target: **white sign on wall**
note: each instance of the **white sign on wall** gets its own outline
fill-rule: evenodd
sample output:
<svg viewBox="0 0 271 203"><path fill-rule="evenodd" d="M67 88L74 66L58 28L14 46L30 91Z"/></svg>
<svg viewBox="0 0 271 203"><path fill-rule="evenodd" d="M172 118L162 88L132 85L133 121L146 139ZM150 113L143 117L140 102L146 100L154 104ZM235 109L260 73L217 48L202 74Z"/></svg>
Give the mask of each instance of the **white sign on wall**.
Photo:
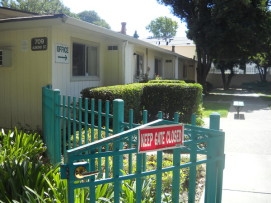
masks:
<svg viewBox="0 0 271 203"><path fill-rule="evenodd" d="M55 59L56 63L66 63L68 64L70 60L70 55L69 50L70 52L69 46L61 44L56 44L56 45L55 49L56 48L55 52L56 50L55 54L56 53L55 57L56 57Z"/></svg>

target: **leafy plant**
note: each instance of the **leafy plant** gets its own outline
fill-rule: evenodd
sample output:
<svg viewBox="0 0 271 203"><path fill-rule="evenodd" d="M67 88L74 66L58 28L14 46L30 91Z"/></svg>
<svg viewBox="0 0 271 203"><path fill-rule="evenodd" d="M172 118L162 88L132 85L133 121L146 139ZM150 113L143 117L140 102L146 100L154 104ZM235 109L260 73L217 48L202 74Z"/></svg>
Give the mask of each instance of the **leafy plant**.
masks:
<svg viewBox="0 0 271 203"><path fill-rule="evenodd" d="M42 202L64 202L67 188L64 181L60 179L59 166L53 166L49 164L43 155L46 149L46 148L40 136L35 133L28 134L16 129L13 131L9 131L6 134L3 129L0 133L0 178L1 176L0 185L0 202Z"/></svg>

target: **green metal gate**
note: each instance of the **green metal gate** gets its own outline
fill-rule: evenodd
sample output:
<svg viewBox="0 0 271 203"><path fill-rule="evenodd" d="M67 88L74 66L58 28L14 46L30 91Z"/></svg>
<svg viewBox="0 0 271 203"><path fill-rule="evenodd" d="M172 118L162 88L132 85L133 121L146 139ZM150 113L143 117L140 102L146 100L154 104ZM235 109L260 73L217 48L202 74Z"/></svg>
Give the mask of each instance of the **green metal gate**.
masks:
<svg viewBox="0 0 271 203"><path fill-rule="evenodd" d="M124 122L124 101L115 99L112 105L108 102L89 100L60 96L60 92L52 90L48 87L43 87L43 114L44 134L51 158L55 163L62 162L61 173L62 179L67 179L68 185L68 195L69 203L78 202L102 202L136 202L171 202L175 203L186 202L197 202L198 175L197 171L201 165L205 170L206 176L204 183L205 190L204 199L206 203L221 203L223 172L225 159L224 150L225 133L219 130L220 115L216 114L210 115L210 129L202 128L195 125L195 116L193 116L191 125L184 125L184 145L165 151L156 151L149 153L138 153L138 131L144 127L178 124L178 114L175 114L174 121L162 120L162 112L158 112L158 120L147 123L147 111L143 111L142 125L133 123L133 111L130 110L129 122ZM57 146L52 150L49 145ZM183 191L184 185L187 190Z"/></svg>

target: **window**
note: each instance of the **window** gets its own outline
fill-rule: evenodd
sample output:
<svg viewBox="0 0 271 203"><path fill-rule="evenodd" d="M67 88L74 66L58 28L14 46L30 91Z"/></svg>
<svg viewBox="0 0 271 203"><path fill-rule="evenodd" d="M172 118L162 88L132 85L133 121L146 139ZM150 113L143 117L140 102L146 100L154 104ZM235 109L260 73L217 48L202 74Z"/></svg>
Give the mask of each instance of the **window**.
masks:
<svg viewBox="0 0 271 203"><path fill-rule="evenodd" d="M142 75L143 71L143 56L137 54L133 54L136 56L136 74L135 72L136 77L139 77L141 73Z"/></svg>
<svg viewBox="0 0 271 203"><path fill-rule="evenodd" d="M4 51L0 50L0 66L4 65L3 64L3 52Z"/></svg>
<svg viewBox="0 0 271 203"><path fill-rule="evenodd" d="M96 46L87 45L78 43L73 43L73 48L72 61L73 59L72 66L72 75L75 76L98 76L99 67L98 66L98 47Z"/></svg>
<svg viewBox="0 0 271 203"><path fill-rule="evenodd" d="M185 64L183 67L183 78L187 78L187 66Z"/></svg>
<svg viewBox="0 0 271 203"><path fill-rule="evenodd" d="M160 59L155 58L155 75L158 76L162 76L162 63Z"/></svg>
<svg viewBox="0 0 271 203"><path fill-rule="evenodd" d="M11 65L11 50L5 49L0 49L0 67L10 67Z"/></svg>
<svg viewBox="0 0 271 203"><path fill-rule="evenodd" d="M118 50L118 46L108 46L108 50Z"/></svg>

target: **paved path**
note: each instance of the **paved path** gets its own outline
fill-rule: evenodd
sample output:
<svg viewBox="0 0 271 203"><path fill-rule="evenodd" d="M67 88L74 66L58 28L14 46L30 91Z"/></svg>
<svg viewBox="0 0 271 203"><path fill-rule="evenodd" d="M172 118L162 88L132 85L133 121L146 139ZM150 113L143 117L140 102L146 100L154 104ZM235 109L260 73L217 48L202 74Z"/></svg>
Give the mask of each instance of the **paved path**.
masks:
<svg viewBox="0 0 271 203"><path fill-rule="evenodd" d="M226 160L224 174L222 203L271 203L271 109L267 106L271 104L271 98L268 102L263 100L253 93L239 90L234 93L234 100L244 101L245 107L240 111L241 119L236 119L236 109L232 106L230 107L230 111L227 118L221 118L220 128L225 132L225 148Z"/></svg>

